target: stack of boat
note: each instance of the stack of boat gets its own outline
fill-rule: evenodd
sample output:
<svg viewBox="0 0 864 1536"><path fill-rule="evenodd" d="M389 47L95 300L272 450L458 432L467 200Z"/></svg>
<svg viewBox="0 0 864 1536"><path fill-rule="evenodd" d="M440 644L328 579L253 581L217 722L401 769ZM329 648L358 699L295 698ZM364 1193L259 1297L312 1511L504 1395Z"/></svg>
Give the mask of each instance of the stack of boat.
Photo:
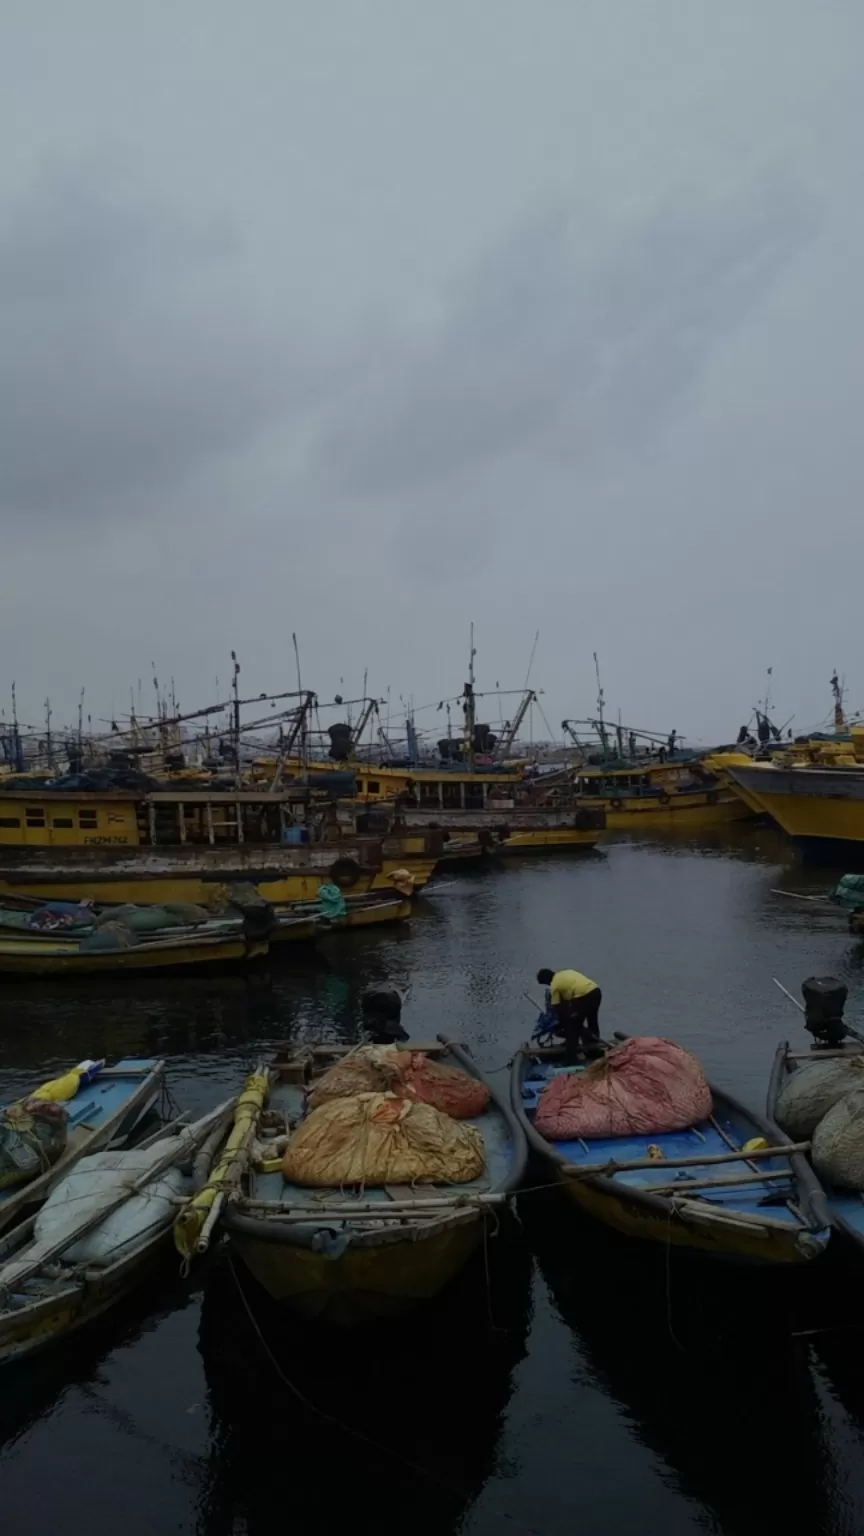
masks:
<svg viewBox="0 0 864 1536"><path fill-rule="evenodd" d="M560 1222L576 1207L630 1236L715 1257L798 1264L824 1253L834 1226L864 1242L864 1137L857 1129L864 1121L864 1056L857 1045L778 1053L766 1119L706 1081L696 1058L662 1037L621 1038L589 1059L568 1060L557 1047L525 1046L513 1060L510 1101L502 1100L466 1051L444 1036L427 1045L308 1046L255 1070L236 1096L192 1122L185 1114L148 1132L146 1119L161 1090L165 1067L159 1060L87 1061L5 1107L0 1118L0 1362L16 1358L94 1317L137 1282L170 1239L184 1262L205 1251L220 1230L243 1266L277 1299L303 1315L342 1324L386 1318L439 1293L493 1230L522 1183L530 1151L569 1198L549 1218ZM844 1122L827 1161L819 1147L838 1112ZM827 1196L808 1160L812 1140L817 1169L828 1178ZM574 1235L590 1245L590 1230L582 1225ZM536 1178L523 1197L535 1199Z"/></svg>

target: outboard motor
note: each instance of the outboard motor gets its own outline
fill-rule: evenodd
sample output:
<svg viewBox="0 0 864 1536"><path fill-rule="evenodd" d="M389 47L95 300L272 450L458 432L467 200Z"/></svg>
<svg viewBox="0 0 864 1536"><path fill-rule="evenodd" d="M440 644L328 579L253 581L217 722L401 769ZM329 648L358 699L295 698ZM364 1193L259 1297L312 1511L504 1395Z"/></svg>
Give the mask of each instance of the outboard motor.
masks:
<svg viewBox="0 0 864 1536"><path fill-rule="evenodd" d="M842 1044L848 1034L843 1016L848 990L845 984L837 978L829 977L809 977L801 984L805 1005L805 1027L814 1038L815 1048L833 1047Z"/></svg>
<svg viewBox="0 0 864 1536"><path fill-rule="evenodd" d="M409 1039L408 1034L401 1024L402 994L395 986L385 985L368 987L360 997L364 1031L372 1043L385 1045Z"/></svg>

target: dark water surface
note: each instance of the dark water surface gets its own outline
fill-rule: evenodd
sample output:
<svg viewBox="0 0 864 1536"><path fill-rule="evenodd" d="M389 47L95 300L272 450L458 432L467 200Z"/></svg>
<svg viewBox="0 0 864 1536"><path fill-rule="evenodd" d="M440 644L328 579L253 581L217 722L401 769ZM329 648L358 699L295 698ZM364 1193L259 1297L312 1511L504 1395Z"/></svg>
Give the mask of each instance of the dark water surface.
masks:
<svg viewBox="0 0 864 1536"><path fill-rule="evenodd" d="M264 1304L220 1253L183 1287L169 1265L146 1293L61 1347L0 1376L0 1520L16 1536L74 1528L92 1536L179 1532L218 1536L358 1531L569 1536L574 1532L860 1532L864 1527L864 1334L860 1327L864 1266L842 1251L793 1273L717 1269L614 1237L543 1194L523 1197L521 1230L490 1244L441 1302L373 1335L333 1335L295 1324ZM794 1010L771 983L776 975L795 992L805 974L833 972L848 981L853 1019L864 1003L861 954L835 910L770 894L773 886L812 894L828 887L830 875L796 868L780 838L756 827L695 845L613 844L596 858L535 860L461 878L423 903L407 931L335 936L317 956L292 955L250 976L0 988L0 1100L86 1055L165 1054L176 1101L199 1112L238 1086L258 1057L289 1041L356 1038L359 989L387 976L412 986L404 1021L416 1039L444 1030L469 1043L484 1066L499 1070L532 1025L536 968L576 965L604 988L603 1028L668 1034L698 1052L711 1077L760 1108L776 1041L801 1034Z"/></svg>

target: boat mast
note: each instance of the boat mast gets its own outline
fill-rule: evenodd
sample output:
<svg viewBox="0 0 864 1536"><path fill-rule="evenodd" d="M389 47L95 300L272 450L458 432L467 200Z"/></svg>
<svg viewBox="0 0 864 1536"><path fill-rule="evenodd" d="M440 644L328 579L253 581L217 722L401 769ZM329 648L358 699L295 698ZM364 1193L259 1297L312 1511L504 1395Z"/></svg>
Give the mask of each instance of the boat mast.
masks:
<svg viewBox="0 0 864 1536"><path fill-rule="evenodd" d="M830 684L834 698L834 729L837 734L845 734L847 727L843 706L844 691L835 668Z"/></svg>
<svg viewBox="0 0 864 1536"><path fill-rule="evenodd" d="M231 650L231 657L233 668L233 733L235 760L235 782L239 789L241 781L240 774L240 716L239 683L240 666L235 651Z"/></svg>
<svg viewBox="0 0 864 1536"><path fill-rule="evenodd" d="M474 626L473 621L470 626L469 669L469 679L464 688L464 706L465 749L469 772L474 770L474 735L476 719L476 712L474 688L474 658L476 654L474 643Z"/></svg>
<svg viewBox="0 0 864 1536"><path fill-rule="evenodd" d="M598 732L604 753L608 755L608 738L604 721L604 695L601 683L598 655L595 651L593 655L598 691L597 699L598 715Z"/></svg>
<svg viewBox="0 0 864 1536"><path fill-rule="evenodd" d="M299 754L301 770L305 774L308 769L308 739L307 716L311 709L311 702L313 695L309 693L306 706L301 716L300 731L300 749ZM297 691L302 697L301 668L300 670L299 650L296 633L292 631L292 641L294 650L297 678Z"/></svg>
<svg viewBox="0 0 864 1536"><path fill-rule="evenodd" d="M17 711L16 683L12 681L12 716L15 771L20 773L24 771L24 760Z"/></svg>
<svg viewBox="0 0 864 1536"><path fill-rule="evenodd" d="M47 767L50 771L53 767L53 750L51 732L51 712L50 699L46 698L45 704L46 718L46 736L45 741Z"/></svg>

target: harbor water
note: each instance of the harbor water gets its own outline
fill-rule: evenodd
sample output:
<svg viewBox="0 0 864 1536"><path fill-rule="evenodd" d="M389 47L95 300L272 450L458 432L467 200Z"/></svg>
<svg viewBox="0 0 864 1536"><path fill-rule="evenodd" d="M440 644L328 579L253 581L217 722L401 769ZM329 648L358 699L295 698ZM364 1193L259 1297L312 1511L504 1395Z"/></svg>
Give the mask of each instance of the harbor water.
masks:
<svg viewBox="0 0 864 1536"><path fill-rule="evenodd" d="M698 1264L663 1247L635 1246L575 1215L547 1190L522 1196L519 1222L490 1241L438 1303L369 1334L326 1333L278 1314L220 1248L183 1282L171 1256L146 1289L98 1323L0 1378L0 1506L5 1527L19 1536L43 1536L73 1524L93 1536L222 1536L374 1530L380 1533L558 1536L643 1533L813 1531L839 1536L864 1530L864 1333L859 1298L864 1262L842 1250L790 1273ZM532 858L440 881L404 928L335 935L310 953L290 950L245 975L6 985L0 989L0 1099L9 1099L81 1057L158 1054L168 1058L171 1095L182 1108L200 1112L237 1088L256 1060L301 1041L356 1040L361 989L388 978L411 988L402 1021L418 1042L444 1031L466 1043L503 1086L513 1049L534 1025L537 968L578 966L603 987L602 1030L665 1034L694 1050L716 1082L761 1109L777 1041L805 1038L799 1016L771 979L796 992L807 974L839 974L849 987L851 1020L864 1010L863 950L848 937L844 915L826 904L773 894L777 888L813 896L827 889L836 872L804 870L772 831L745 824L699 842L611 842L591 857Z"/></svg>

